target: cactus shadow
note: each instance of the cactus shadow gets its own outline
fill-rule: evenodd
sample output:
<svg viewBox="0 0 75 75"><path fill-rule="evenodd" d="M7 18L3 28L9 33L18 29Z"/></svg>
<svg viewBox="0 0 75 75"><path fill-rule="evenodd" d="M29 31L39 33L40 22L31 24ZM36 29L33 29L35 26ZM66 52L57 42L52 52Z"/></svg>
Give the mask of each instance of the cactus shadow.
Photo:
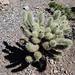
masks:
<svg viewBox="0 0 75 75"><path fill-rule="evenodd" d="M27 67L28 67L29 64L25 60L26 55L28 55L28 52L24 49L24 46L22 46L19 43L16 43L17 44L17 46L19 46L19 47L15 47L15 46L10 46L10 45L8 45L8 43L4 41L3 43L6 46L6 49L1 50L8 55L4 56L5 59L7 59L10 62L10 64L6 66L7 69L16 67L16 66L18 66L18 68L11 70L11 72L17 72L17 71L21 71ZM19 64L20 66L18 66ZM19 47L20 47L20 48Z"/></svg>
<svg viewBox="0 0 75 75"><path fill-rule="evenodd" d="M52 16L54 12L51 11L50 8L45 8L45 12L46 10L49 14L50 12Z"/></svg>
<svg viewBox="0 0 75 75"><path fill-rule="evenodd" d="M26 62L25 59L26 56L29 55L33 57L33 53L28 52L25 47L25 46L22 45L17 42L17 44L16 42L17 48L16 46L12 46L10 45L5 41L2 43L5 45L5 49L2 50L2 53L3 51L6 55L3 57L10 62L10 64L6 66L4 66L8 69L12 68L11 72L15 72L22 71L22 70L27 68L29 65L30 64ZM31 64L32 66L37 68L39 72L41 72L45 70L46 66L46 60L40 59L40 62L32 62ZM18 67L17 68L17 66L18 66Z"/></svg>
<svg viewBox="0 0 75 75"><path fill-rule="evenodd" d="M37 68L37 71L41 72L45 71L47 63L46 60L47 59L41 58L39 61L31 63L33 64L31 65Z"/></svg>

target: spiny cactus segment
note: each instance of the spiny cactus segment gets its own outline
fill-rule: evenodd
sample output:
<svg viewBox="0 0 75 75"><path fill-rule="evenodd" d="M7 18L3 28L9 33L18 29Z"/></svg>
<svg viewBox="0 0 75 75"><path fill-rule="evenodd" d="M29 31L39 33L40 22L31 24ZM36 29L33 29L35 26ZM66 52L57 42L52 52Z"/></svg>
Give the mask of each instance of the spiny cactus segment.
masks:
<svg viewBox="0 0 75 75"><path fill-rule="evenodd" d="M26 56L25 59L27 63L31 63L33 60L31 56Z"/></svg>
<svg viewBox="0 0 75 75"><path fill-rule="evenodd" d="M37 51L34 53L34 58L35 58L37 62L42 56L41 52Z"/></svg>
<svg viewBox="0 0 75 75"><path fill-rule="evenodd" d="M38 17L35 21L33 15L30 11L27 16L27 12L25 11L23 12L23 16L24 24L26 27L26 29L23 28L25 27L21 27L21 29L24 35L30 39L25 43L26 42L22 39L20 39L20 42L25 45L25 46L28 51L33 53L33 57L35 58L35 61L39 61L43 54L42 51L47 51L49 53L54 56L53 58L59 61L59 59L60 61L63 54L63 49L70 48L72 44L72 40L68 39L66 39L64 38L64 34L66 34L70 33L72 29L71 28L65 15L61 15L61 14L60 10L56 10L54 13L53 17L50 17L45 25L44 18L44 17L43 13L40 13L39 18ZM25 59L28 63L32 62L33 60L31 56L27 56ZM42 50L41 49L42 46Z"/></svg>

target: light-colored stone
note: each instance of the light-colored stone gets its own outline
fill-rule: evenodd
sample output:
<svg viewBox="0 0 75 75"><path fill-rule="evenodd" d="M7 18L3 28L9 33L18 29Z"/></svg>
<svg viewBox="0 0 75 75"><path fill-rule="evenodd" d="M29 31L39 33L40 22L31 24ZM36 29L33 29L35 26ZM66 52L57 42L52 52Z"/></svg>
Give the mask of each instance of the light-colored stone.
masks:
<svg viewBox="0 0 75 75"><path fill-rule="evenodd" d="M54 73L58 73L58 71L56 70L54 70Z"/></svg>
<svg viewBox="0 0 75 75"><path fill-rule="evenodd" d="M60 71L64 71L64 68L61 68Z"/></svg>
<svg viewBox="0 0 75 75"><path fill-rule="evenodd" d="M31 74L34 75L36 74Z"/></svg>
<svg viewBox="0 0 75 75"><path fill-rule="evenodd" d="M50 8L51 12L54 12L54 8Z"/></svg>
<svg viewBox="0 0 75 75"><path fill-rule="evenodd" d="M54 62L54 60L52 59L50 59L50 64L53 64Z"/></svg>
<svg viewBox="0 0 75 75"><path fill-rule="evenodd" d="M39 9L39 7L36 7L36 9Z"/></svg>
<svg viewBox="0 0 75 75"><path fill-rule="evenodd" d="M29 6L25 6L24 8L25 10L29 10Z"/></svg>
<svg viewBox="0 0 75 75"><path fill-rule="evenodd" d="M72 62L75 63L75 61Z"/></svg>
<svg viewBox="0 0 75 75"><path fill-rule="evenodd" d="M62 64L59 65L62 66Z"/></svg>

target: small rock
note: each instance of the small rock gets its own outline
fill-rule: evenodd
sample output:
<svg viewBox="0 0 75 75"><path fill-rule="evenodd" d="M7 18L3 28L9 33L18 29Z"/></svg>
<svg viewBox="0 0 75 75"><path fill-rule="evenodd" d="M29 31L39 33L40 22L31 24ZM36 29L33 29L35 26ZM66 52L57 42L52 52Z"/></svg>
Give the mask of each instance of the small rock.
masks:
<svg viewBox="0 0 75 75"><path fill-rule="evenodd" d="M60 67L62 67L62 64L60 64Z"/></svg>
<svg viewBox="0 0 75 75"><path fill-rule="evenodd" d="M54 8L49 9L52 11L50 12L54 12Z"/></svg>
<svg viewBox="0 0 75 75"><path fill-rule="evenodd" d="M75 63L75 61L72 62Z"/></svg>
<svg viewBox="0 0 75 75"><path fill-rule="evenodd" d="M68 62L71 64L72 64L72 62Z"/></svg>
<svg viewBox="0 0 75 75"><path fill-rule="evenodd" d="M26 6L22 9L29 10L29 6Z"/></svg>
<svg viewBox="0 0 75 75"><path fill-rule="evenodd" d="M52 68L50 71L51 75L53 72Z"/></svg>
<svg viewBox="0 0 75 75"><path fill-rule="evenodd" d="M4 11L6 9L1 9Z"/></svg>
<svg viewBox="0 0 75 75"><path fill-rule="evenodd" d="M56 70L54 70L54 73L58 73L58 71Z"/></svg>
<svg viewBox="0 0 75 75"><path fill-rule="evenodd" d="M46 5L48 3L43 3L43 5Z"/></svg>
<svg viewBox="0 0 75 75"><path fill-rule="evenodd" d="M3 61L3 63L6 63L6 61Z"/></svg>
<svg viewBox="0 0 75 75"><path fill-rule="evenodd" d="M64 68L61 68L60 71L64 71Z"/></svg>
<svg viewBox="0 0 75 75"><path fill-rule="evenodd" d="M36 74L31 74L34 75Z"/></svg>
<svg viewBox="0 0 75 75"><path fill-rule="evenodd" d="M36 9L39 9L39 7L36 7Z"/></svg>
<svg viewBox="0 0 75 75"><path fill-rule="evenodd" d="M50 64L53 64L54 63L53 59L50 59Z"/></svg>
<svg viewBox="0 0 75 75"><path fill-rule="evenodd" d="M65 13L64 9L63 11L62 9L62 13Z"/></svg>

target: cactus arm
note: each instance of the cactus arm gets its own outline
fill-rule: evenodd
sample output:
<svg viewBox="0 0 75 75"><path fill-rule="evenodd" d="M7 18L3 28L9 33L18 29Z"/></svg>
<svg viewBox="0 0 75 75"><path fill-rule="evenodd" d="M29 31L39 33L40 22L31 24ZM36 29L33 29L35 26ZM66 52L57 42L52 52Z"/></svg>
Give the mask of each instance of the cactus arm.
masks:
<svg viewBox="0 0 75 75"><path fill-rule="evenodd" d="M49 34L48 32L45 36L45 39L50 40L55 36L53 34L49 32Z"/></svg>
<svg viewBox="0 0 75 75"><path fill-rule="evenodd" d="M67 18L64 14L61 18L60 16L60 21L62 22L66 20Z"/></svg>
<svg viewBox="0 0 75 75"><path fill-rule="evenodd" d="M44 16L42 12L41 12L39 16L39 25L42 26L44 25Z"/></svg>
<svg viewBox="0 0 75 75"><path fill-rule="evenodd" d="M19 28L22 30L23 34L27 36L28 37L30 37L32 35L30 31L27 29L22 28L24 27Z"/></svg>
<svg viewBox="0 0 75 75"><path fill-rule="evenodd" d="M30 26L31 28L34 22L34 18L32 13L30 11L28 14L28 22Z"/></svg>
<svg viewBox="0 0 75 75"><path fill-rule="evenodd" d="M33 60L31 56L26 56L25 59L27 63L31 63Z"/></svg>
<svg viewBox="0 0 75 75"><path fill-rule="evenodd" d="M53 17L50 17L48 20L46 27L48 27L52 26L53 22Z"/></svg>
<svg viewBox="0 0 75 75"><path fill-rule="evenodd" d="M39 60L42 56L41 52L37 51L34 53L34 59L35 57L36 61L40 61Z"/></svg>
<svg viewBox="0 0 75 75"><path fill-rule="evenodd" d="M32 33L32 37L38 37L39 36L37 31L33 31Z"/></svg>
<svg viewBox="0 0 75 75"><path fill-rule="evenodd" d="M32 31L37 31L38 33L39 29L39 24L38 23L34 23L32 26Z"/></svg>
<svg viewBox="0 0 75 75"><path fill-rule="evenodd" d="M52 47L56 47L57 43L57 41L53 40L50 41L50 46Z"/></svg>
<svg viewBox="0 0 75 75"><path fill-rule="evenodd" d="M48 50L52 49L51 48L49 44L49 42L45 42L43 43L42 44L43 48L48 51Z"/></svg>
<svg viewBox="0 0 75 75"><path fill-rule="evenodd" d="M26 23L27 19L27 15L25 9L23 12L23 19L24 25L28 26L27 25Z"/></svg>
<svg viewBox="0 0 75 75"><path fill-rule="evenodd" d="M33 37L31 39L33 43L37 44L41 42L41 40L39 38Z"/></svg>
<svg viewBox="0 0 75 75"><path fill-rule="evenodd" d="M56 10L54 13L53 18L54 16L54 20L58 20L60 18L61 14L60 10Z"/></svg>

